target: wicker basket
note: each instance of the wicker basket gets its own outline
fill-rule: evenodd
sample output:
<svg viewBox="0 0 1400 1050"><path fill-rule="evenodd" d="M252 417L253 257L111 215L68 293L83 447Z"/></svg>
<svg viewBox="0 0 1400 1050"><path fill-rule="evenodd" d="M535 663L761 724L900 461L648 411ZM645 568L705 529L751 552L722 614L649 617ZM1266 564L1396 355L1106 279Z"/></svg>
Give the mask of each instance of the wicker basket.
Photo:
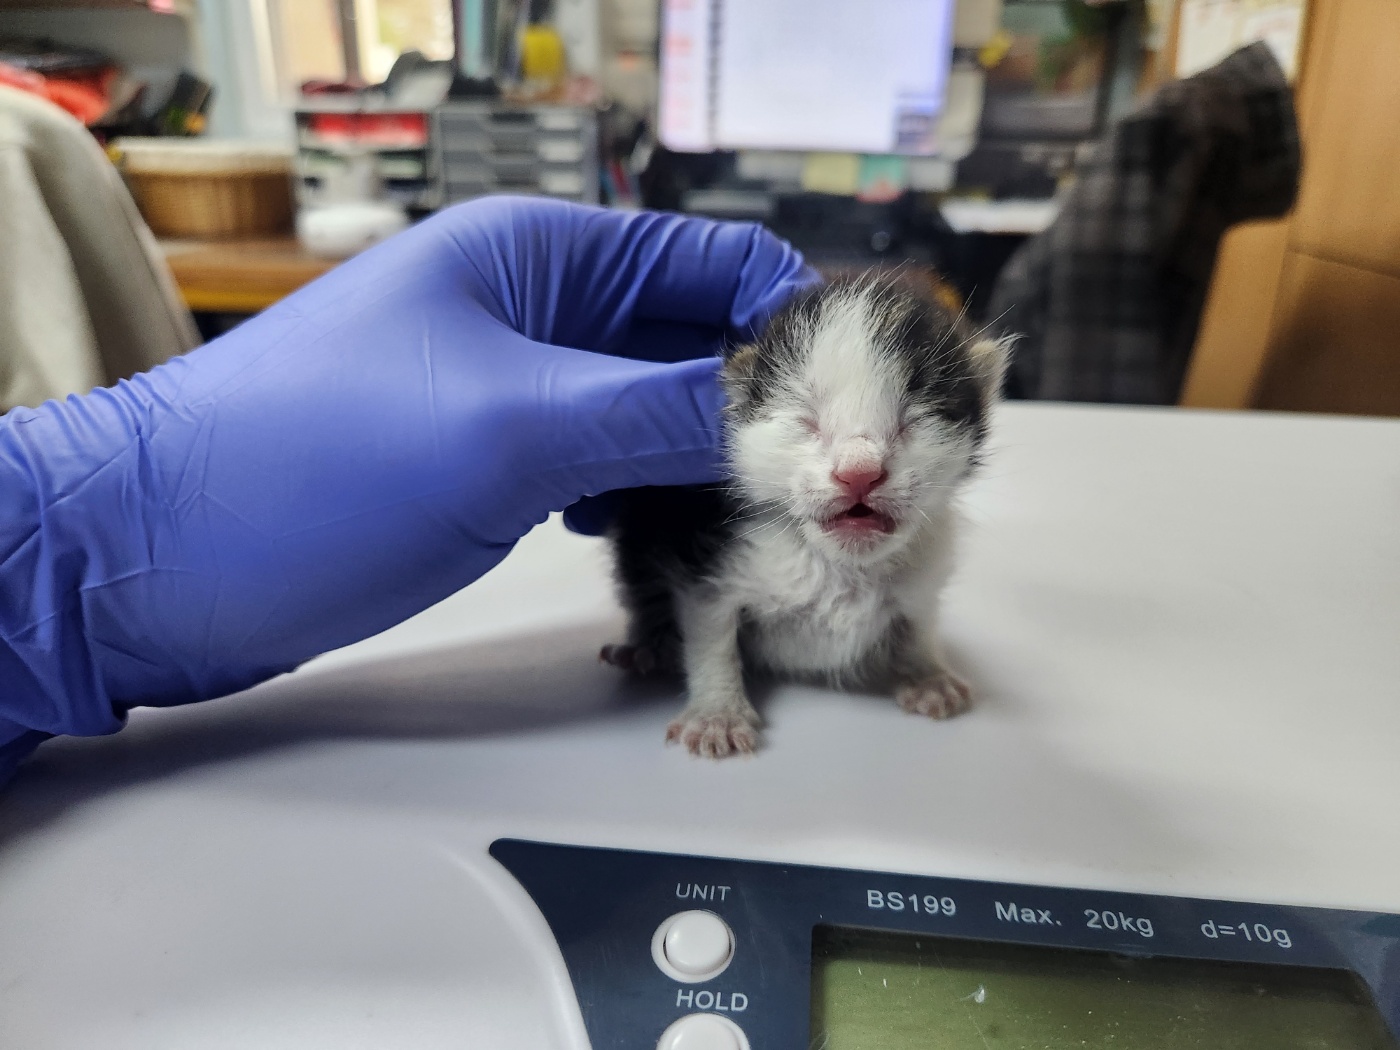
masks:
<svg viewBox="0 0 1400 1050"><path fill-rule="evenodd" d="M160 236L215 239L283 234L291 231L293 214L292 177L292 153L289 148L236 141L127 138L116 142L116 155L139 208L153 232Z"/></svg>

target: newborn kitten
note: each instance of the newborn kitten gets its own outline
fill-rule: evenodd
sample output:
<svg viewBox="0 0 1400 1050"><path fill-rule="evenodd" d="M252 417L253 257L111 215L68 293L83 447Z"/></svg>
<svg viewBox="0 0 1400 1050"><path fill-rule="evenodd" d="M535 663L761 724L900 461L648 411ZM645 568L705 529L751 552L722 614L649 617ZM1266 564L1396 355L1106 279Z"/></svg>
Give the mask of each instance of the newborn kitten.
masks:
<svg viewBox="0 0 1400 1050"><path fill-rule="evenodd" d="M690 701L666 733L693 753L716 758L756 750L760 720L745 692L744 671L841 687L891 688L903 709L938 719L967 708L969 687L946 667L934 629L936 598L951 570L958 489L974 470L1006 364L1006 342L979 339L917 284L887 276L869 275L810 290L776 316L761 339L730 352L721 375L727 397L725 453L732 481L724 485L638 489L627 493L611 534L622 601L631 615L628 643L604 647L602 659L638 674L683 671Z"/></svg>

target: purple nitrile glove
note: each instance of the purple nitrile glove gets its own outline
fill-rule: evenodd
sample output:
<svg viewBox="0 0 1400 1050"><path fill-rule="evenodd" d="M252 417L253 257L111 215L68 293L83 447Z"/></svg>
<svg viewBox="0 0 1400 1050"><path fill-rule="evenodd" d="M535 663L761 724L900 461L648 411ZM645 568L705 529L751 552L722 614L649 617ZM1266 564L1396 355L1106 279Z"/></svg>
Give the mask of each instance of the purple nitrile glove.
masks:
<svg viewBox="0 0 1400 1050"><path fill-rule="evenodd" d="M813 274L793 249L759 227L648 213L621 213L545 200L494 198L452 208L361 255L212 343L116 387L0 416L0 781L47 735L115 732L131 706L180 704L229 694L393 625L452 594L496 565L532 526L587 497L634 485L701 483L718 477L718 342L752 335ZM598 527L597 505L569 512L574 527Z"/></svg>

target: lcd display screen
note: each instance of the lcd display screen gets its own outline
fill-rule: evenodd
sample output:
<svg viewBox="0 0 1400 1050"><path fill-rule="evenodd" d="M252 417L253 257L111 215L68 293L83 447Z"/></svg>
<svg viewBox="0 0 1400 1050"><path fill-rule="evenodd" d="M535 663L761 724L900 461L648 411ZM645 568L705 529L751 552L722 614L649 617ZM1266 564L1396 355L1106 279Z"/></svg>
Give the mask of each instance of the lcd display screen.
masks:
<svg viewBox="0 0 1400 1050"><path fill-rule="evenodd" d="M1361 980L1346 971L1116 955L1112 953L982 942L819 926L814 935L811 1050L1177 1050L1397 1050L1398 1046Z"/></svg>

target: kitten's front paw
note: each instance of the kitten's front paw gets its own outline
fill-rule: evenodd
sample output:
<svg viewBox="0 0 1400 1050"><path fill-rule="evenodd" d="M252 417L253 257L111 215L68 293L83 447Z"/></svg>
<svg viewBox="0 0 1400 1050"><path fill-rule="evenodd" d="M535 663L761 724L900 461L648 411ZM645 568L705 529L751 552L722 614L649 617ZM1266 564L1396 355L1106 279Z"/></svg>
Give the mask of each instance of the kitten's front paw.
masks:
<svg viewBox="0 0 1400 1050"><path fill-rule="evenodd" d="M896 691L896 701L905 711L938 719L945 719L961 713L970 706L970 691L968 685L958 677L946 671L940 671L920 681L900 686Z"/></svg>
<svg viewBox="0 0 1400 1050"><path fill-rule="evenodd" d="M646 676L659 668L658 660L652 649L646 646L636 646L628 644L609 644L602 647L599 656L600 660L637 676Z"/></svg>
<svg viewBox="0 0 1400 1050"><path fill-rule="evenodd" d="M666 737L667 743L680 742L694 755L717 759L739 754L750 754L757 750L760 740L759 732L749 717L739 713L689 714L684 713L668 726Z"/></svg>

